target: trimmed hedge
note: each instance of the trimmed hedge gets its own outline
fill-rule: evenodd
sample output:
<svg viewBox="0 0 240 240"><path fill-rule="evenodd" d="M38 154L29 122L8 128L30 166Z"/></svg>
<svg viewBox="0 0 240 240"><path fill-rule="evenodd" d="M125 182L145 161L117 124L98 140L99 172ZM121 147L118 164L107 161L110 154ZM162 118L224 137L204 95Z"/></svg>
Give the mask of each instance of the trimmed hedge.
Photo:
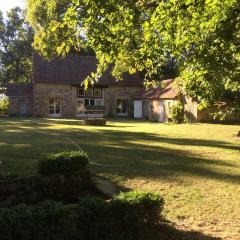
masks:
<svg viewBox="0 0 240 240"><path fill-rule="evenodd" d="M153 235L149 235L151 225L159 223L163 221L162 213L163 207L163 199L156 194L140 192L130 192L128 193L122 193L109 202L96 198L85 198L80 200L79 204L73 205L64 205L60 203L49 201L33 206L20 205L9 209L0 209L0 226L1 240L63 240L67 239L78 240L107 240L154 239Z"/></svg>
<svg viewBox="0 0 240 240"><path fill-rule="evenodd" d="M106 124L106 119L102 118L87 118L89 119L85 119L84 122L86 125L101 126L105 126Z"/></svg>
<svg viewBox="0 0 240 240"><path fill-rule="evenodd" d="M50 155L48 158L40 161L38 167L38 171L41 175L46 176L58 174L68 175L78 171L80 171L85 168L89 161L88 154L82 151L70 151L68 152L64 152Z"/></svg>

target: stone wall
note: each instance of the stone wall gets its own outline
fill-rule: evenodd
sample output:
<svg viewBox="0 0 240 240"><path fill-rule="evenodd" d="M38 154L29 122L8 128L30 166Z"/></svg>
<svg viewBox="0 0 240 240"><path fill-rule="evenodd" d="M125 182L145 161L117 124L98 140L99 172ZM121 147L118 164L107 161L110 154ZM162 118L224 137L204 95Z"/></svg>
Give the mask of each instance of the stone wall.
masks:
<svg viewBox="0 0 240 240"><path fill-rule="evenodd" d="M37 117L49 117L49 98L51 98L56 97L61 99L61 117L74 117L75 115L76 103L77 92L76 91L76 87L69 86L71 85L69 84L34 84L34 115Z"/></svg>
<svg viewBox="0 0 240 240"><path fill-rule="evenodd" d="M30 116L33 115L33 99L29 97L10 97L9 100L9 104L8 113L10 116L23 115ZM23 114L20 111L20 106L21 102L25 102L26 106L26 112Z"/></svg>
<svg viewBox="0 0 240 240"><path fill-rule="evenodd" d="M77 94L77 87L69 84L34 84L34 112L36 117L49 117L49 98L54 97L59 97L61 100L61 117L75 117L76 112ZM104 116L107 117L116 115L117 99L128 99L128 106L129 116L133 116L133 98L136 94L137 91L139 91L139 87L110 86L103 89L103 97L105 110L104 111Z"/></svg>
<svg viewBox="0 0 240 240"><path fill-rule="evenodd" d="M137 95L135 94L139 91L140 87L134 87L126 86L128 87L122 86L108 86L110 87L104 89L104 95L105 117L112 116L116 116L117 100L118 99L127 99L128 101L128 115L129 117L133 117L133 110L134 112L133 105L133 98Z"/></svg>

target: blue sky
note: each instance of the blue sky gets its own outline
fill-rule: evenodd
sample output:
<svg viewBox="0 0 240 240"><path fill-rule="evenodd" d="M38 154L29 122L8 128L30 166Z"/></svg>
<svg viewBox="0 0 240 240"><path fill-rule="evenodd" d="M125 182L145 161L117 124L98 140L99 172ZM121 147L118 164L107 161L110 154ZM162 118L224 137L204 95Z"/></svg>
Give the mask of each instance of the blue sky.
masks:
<svg viewBox="0 0 240 240"><path fill-rule="evenodd" d="M16 6L20 6L22 9L25 5L25 0L0 0L0 9L4 14L5 17L6 15L6 11L7 11Z"/></svg>

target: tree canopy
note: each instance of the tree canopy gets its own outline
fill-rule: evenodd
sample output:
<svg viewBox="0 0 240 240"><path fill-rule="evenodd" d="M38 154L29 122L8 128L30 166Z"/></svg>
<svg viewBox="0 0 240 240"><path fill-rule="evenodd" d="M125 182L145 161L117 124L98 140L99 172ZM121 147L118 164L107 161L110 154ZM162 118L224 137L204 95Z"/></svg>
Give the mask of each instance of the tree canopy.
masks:
<svg viewBox="0 0 240 240"><path fill-rule="evenodd" d="M1 11L0 14L0 86L4 86L10 82L26 82L31 81L32 59L32 52L33 32L32 28L26 23L23 11L18 6L9 11L7 15L7 19L4 19Z"/></svg>
<svg viewBox="0 0 240 240"><path fill-rule="evenodd" d="M34 44L35 49L47 58L56 55L65 55L72 49L78 50L82 48L89 47L94 50L99 61L97 72L92 74L86 81L97 80L109 65L113 66L112 73L117 79L121 79L122 74L126 72L133 73L141 70L146 80L153 80L164 71L164 67L170 62L177 67L178 82L184 92L200 101L204 105L208 105L224 97L228 92L237 101L240 91L240 0L169 0L165 1L151 0L58 0L27 0L27 11L28 19L36 32Z"/></svg>

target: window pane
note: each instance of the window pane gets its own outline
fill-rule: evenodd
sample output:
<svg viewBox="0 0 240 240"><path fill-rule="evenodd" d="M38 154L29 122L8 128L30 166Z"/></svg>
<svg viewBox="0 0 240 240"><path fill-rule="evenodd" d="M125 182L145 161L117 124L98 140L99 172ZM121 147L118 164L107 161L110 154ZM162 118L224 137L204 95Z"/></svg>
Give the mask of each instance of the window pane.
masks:
<svg viewBox="0 0 240 240"><path fill-rule="evenodd" d="M78 96L84 96L84 88L78 88Z"/></svg>
<svg viewBox="0 0 240 240"><path fill-rule="evenodd" d="M94 88L94 97L101 97L101 89L100 88L96 88L95 90Z"/></svg>
<svg viewBox="0 0 240 240"><path fill-rule="evenodd" d="M94 89L90 88L86 90L86 96L91 97L93 96L93 90Z"/></svg>
<svg viewBox="0 0 240 240"><path fill-rule="evenodd" d="M85 106L89 106L89 99L85 99Z"/></svg>
<svg viewBox="0 0 240 240"><path fill-rule="evenodd" d="M59 107L60 107L60 98L56 98L55 101L55 105Z"/></svg>
<svg viewBox="0 0 240 240"><path fill-rule="evenodd" d="M59 114L57 115L61 114L61 99L59 98L50 98L49 101L49 114L52 115Z"/></svg>
<svg viewBox="0 0 240 240"><path fill-rule="evenodd" d="M60 114L60 105L57 105L55 109L55 114Z"/></svg>
<svg viewBox="0 0 240 240"><path fill-rule="evenodd" d="M122 101L122 113L127 113L127 101L128 100L124 99Z"/></svg>
<svg viewBox="0 0 240 240"><path fill-rule="evenodd" d="M91 99L90 102L90 106L94 106L95 104L95 103L94 99Z"/></svg>
<svg viewBox="0 0 240 240"><path fill-rule="evenodd" d="M49 107L49 114L54 114L54 107Z"/></svg>
<svg viewBox="0 0 240 240"><path fill-rule="evenodd" d="M100 100L95 100L95 106L102 106L102 101Z"/></svg>
<svg viewBox="0 0 240 240"><path fill-rule="evenodd" d="M127 113L127 99L117 99L117 107L116 112L119 113Z"/></svg>
<svg viewBox="0 0 240 240"><path fill-rule="evenodd" d="M53 105L54 103L54 98L50 98L49 101L49 105Z"/></svg>
<svg viewBox="0 0 240 240"><path fill-rule="evenodd" d="M84 101L83 100L79 100L78 102L77 100L77 110L76 108L77 113L81 114L80 113L84 110Z"/></svg>

